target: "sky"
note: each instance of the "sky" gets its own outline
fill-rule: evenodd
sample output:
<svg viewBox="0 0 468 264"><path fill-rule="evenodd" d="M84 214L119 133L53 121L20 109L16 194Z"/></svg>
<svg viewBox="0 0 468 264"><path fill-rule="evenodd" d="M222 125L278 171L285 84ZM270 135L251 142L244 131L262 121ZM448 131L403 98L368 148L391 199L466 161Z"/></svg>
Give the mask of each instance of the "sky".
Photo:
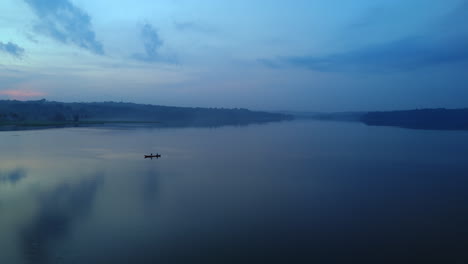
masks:
<svg viewBox="0 0 468 264"><path fill-rule="evenodd" d="M261 110L320 111L356 111L406 109L437 107L457 108L468 106L468 0L429 1L425 0L294 0L242 0L232 1L198 0L0 0L0 99L34 100L43 99L66 102L119 101L161 105L242 108Z"/></svg>

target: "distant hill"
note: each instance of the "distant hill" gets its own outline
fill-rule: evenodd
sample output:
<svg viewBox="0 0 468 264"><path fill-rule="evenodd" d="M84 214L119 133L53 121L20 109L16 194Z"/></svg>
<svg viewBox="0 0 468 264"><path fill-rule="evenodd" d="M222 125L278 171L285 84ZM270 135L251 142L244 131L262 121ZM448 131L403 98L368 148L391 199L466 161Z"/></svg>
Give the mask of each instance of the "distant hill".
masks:
<svg viewBox="0 0 468 264"><path fill-rule="evenodd" d="M393 126L416 129L452 130L468 130L468 108L460 109L445 109L441 108L439 109L423 109L415 110L397 111L375 112L369 112L361 117L361 121L367 125L380 126Z"/></svg>
<svg viewBox="0 0 468 264"><path fill-rule="evenodd" d="M280 113L291 115L298 119L310 119L326 121L350 121L361 122L367 125L374 126L392 126L415 129L440 130L468 130L468 108L458 109L452 109L439 108L435 109L421 109L411 110L389 111L354 112L333 112L329 113L315 112L302 112L284 111Z"/></svg>
<svg viewBox="0 0 468 264"><path fill-rule="evenodd" d="M287 111L283 111L279 113L281 113L293 116L294 118L301 119L313 119L318 120L343 121L360 121L360 118L367 112L311 112L307 112Z"/></svg>
<svg viewBox="0 0 468 264"><path fill-rule="evenodd" d="M259 123L292 119L289 115L256 111L252 111L245 109L203 108L161 106L157 105L147 105L131 103L107 102L83 103L67 103L48 101L44 100L32 101L0 100L0 125L33 125L64 124L102 122L102 121L111 122L123 121L128 122L157 122L163 125L172 126L205 126L238 125L253 123Z"/></svg>

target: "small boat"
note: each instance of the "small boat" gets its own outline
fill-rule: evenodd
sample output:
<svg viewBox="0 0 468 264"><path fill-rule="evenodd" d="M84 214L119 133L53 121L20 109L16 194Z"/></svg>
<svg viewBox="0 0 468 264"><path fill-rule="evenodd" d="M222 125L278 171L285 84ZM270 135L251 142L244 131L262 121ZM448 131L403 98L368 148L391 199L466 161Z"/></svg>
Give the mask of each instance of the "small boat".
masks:
<svg viewBox="0 0 468 264"><path fill-rule="evenodd" d="M150 159L155 158L160 158L161 156L162 155L158 154L153 155L152 153L149 155L144 155L145 160L147 158L152 158Z"/></svg>

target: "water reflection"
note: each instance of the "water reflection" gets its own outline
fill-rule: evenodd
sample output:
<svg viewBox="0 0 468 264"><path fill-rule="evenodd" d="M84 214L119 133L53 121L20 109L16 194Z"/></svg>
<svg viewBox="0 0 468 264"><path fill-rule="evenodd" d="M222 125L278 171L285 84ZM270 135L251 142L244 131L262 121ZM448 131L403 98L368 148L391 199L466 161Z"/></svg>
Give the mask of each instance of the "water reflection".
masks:
<svg viewBox="0 0 468 264"><path fill-rule="evenodd" d="M27 177L26 170L23 168L16 168L16 169L4 171L0 171L0 184L3 183L8 183L15 184L23 179Z"/></svg>
<svg viewBox="0 0 468 264"><path fill-rule="evenodd" d="M100 174L82 181L77 184L64 183L45 193L42 193L36 197L38 205L37 212L20 232L21 239L20 246L27 263L52 263L54 257L51 253L54 246L66 238L75 223L82 221L88 214L92 206L97 190L102 178Z"/></svg>
<svg viewBox="0 0 468 264"><path fill-rule="evenodd" d="M147 172L137 176L137 177L141 178L137 181L141 184L140 190L141 188L141 193L143 200L144 203L150 206L153 202L154 203L157 197L159 190L159 184L158 179L160 175L159 176L159 171L155 168L150 168Z"/></svg>
<svg viewBox="0 0 468 264"><path fill-rule="evenodd" d="M0 249L0 263L91 263L302 263L386 263L413 263L431 260L447 263L468 260L465 250L468 245L468 210L468 180L466 176L468 155L468 134L458 133L414 131L336 123L292 122L248 127L153 129L82 128L21 132L11 140L0 141ZM143 159L143 153L160 152L164 158L152 161Z"/></svg>

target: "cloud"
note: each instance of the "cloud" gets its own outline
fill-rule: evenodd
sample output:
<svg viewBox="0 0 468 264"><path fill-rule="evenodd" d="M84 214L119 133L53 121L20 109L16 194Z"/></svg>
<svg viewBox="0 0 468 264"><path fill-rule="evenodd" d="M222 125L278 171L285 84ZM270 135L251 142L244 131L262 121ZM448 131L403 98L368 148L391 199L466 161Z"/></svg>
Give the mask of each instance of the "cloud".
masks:
<svg viewBox="0 0 468 264"><path fill-rule="evenodd" d="M468 31L465 26L468 22L468 17L465 15L468 10L468 1L457 8L442 19L433 23L430 27L430 31L424 32L419 32L419 35L401 38L395 41L367 46L350 51L325 55L314 55L280 56L273 58L260 59L259 62L267 67L274 68L297 67L317 71L355 71L376 72L405 71L445 64L462 63L468 63Z"/></svg>
<svg viewBox="0 0 468 264"><path fill-rule="evenodd" d="M409 70L436 65L461 62L468 62L468 38L463 39L453 39L441 41L437 41L427 38L408 38L390 43L368 47L343 53L334 54L326 56L297 56L281 57L271 60L265 59L259 61L269 67L275 68L286 67L297 67L319 71L394 71Z"/></svg>
<svg viewBox="0 0 468 264"><path fill-rule="evenodd" d="M50 37L60 42L72 44L90 51L96 54L104 54L104 50L102 44L96 40L95 34L92 28L91 21L91 17L85 12L71 3L69 0L24 0L34 11L40 20L35 26L35 30L36 32Z"/></svg>
<svg viewBox="0 0 468 264"><path fill-rule="evenodd" d="M33 35L27 32L26 31L25 36L26 38L33 43L38 44L39 42Z"/></svg>
<svg viewBox="0 0 468 264"><path fill-rule="evenodd" d="M21 47L14 43L10 42L6 43L0 42L0 51L3 52L7 53L15 57L20 58L23 56L25 50Z"/></svg>
<svg viewBox="0 0 468 264"><path fill-rule="evenodd" d="M156 29L151 25L151 24L147 23L142 26L141 30L140 35L144 48L144 53L137 53L133 54L132 58L140 61L147 62L170 62L175 60L166 56L162 56L159 51L163 44L164 43L160 37Z"/></svg>
<svg viewBox="0 0 468 264"><path fill-rule="evenodd" d="M24 90L2 90L4 91L0 91L0 95L5 95L12 99L20 100L24 100L36 97L40 97L45 95L45 93L36 91Z"/></svg>
<svg viewBox="0 0 468 264"><path fill-rule="evenodd" d="M215 29L199 23L191 21L183 22L179 22L175 21L174 24L174 26L177 30L182 31L191 31L205 33L213 33L217 31Z"/></svg>

